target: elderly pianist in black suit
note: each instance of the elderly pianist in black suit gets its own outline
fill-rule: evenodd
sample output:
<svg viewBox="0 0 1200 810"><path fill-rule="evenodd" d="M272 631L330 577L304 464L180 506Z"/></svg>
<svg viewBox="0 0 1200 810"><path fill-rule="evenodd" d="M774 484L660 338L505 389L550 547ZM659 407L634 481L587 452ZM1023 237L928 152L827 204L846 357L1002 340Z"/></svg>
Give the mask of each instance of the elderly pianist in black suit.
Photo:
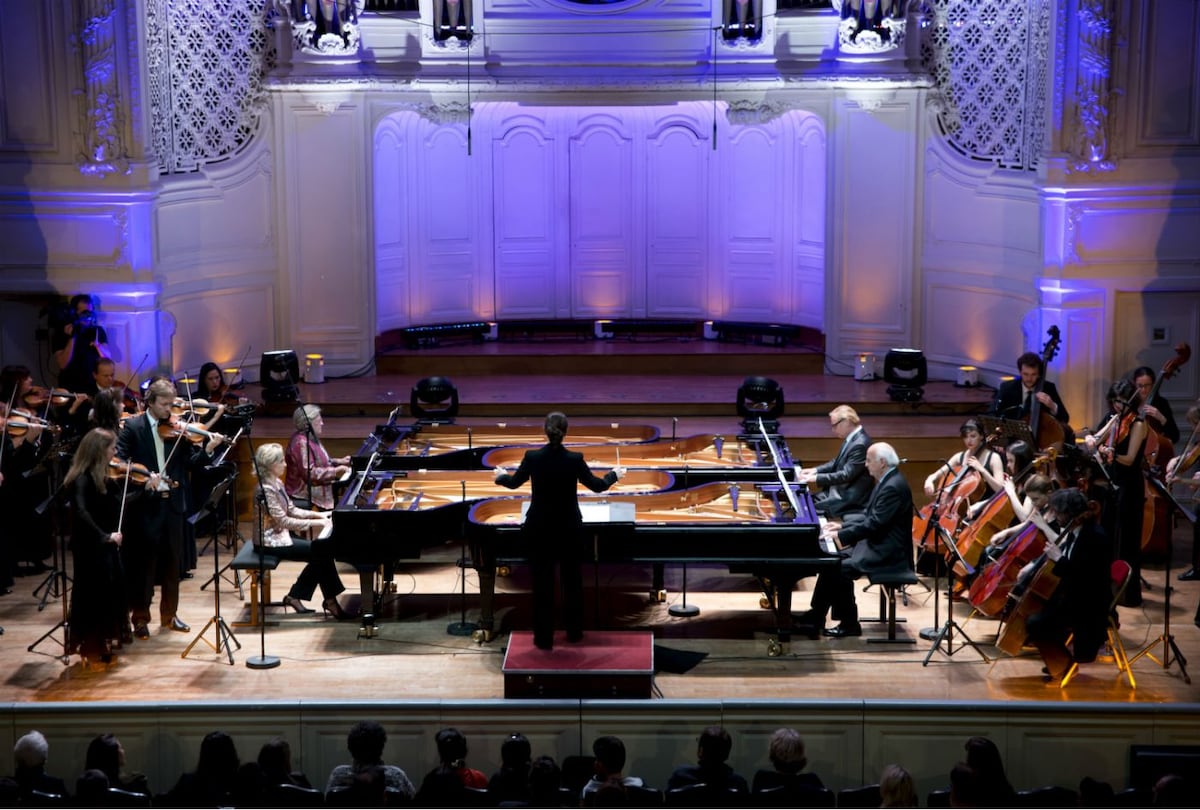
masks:
<svg viewBox="0 0 1200 810"><path fill-rule="evenodd" d="M625 474L625 468L617 466L601 478L592 473L581 453L566 449L562 444L568 425L566 416L560 412L552 412L545 419L545 432L549 441L543 447L526 452L517 471L511 475L504 468L496 468L495 483L514 490L532 479L532 498L523 527L523 537L527 543L533 578L534 620L534 640L537 648L552 650L554 629L554 594L555 564L559 564L565 605L565 619L568 642L576 642L582 639L583 607L581 563L584 555L584 545L581 534L582 518L578 503L576 482L580 482L594 492L604 492Z"/></svg>
<svg viewBox="0 0 1200 810"><path fill-rule="evenodd" d="M797 625L815 634L820 629L824 635L836 638L862 635L851 581L867 574L911 568L913 500L909 484L897 468L900 462L893 446L880 442L869 446L866 457L866 469L876 482L864 515L832 529L831 536L843 547L840 552L843 560L840 570L824 571L818 577L809 611L797 617ZM841 624L825 630L825 617L830 608Z"/></svg>

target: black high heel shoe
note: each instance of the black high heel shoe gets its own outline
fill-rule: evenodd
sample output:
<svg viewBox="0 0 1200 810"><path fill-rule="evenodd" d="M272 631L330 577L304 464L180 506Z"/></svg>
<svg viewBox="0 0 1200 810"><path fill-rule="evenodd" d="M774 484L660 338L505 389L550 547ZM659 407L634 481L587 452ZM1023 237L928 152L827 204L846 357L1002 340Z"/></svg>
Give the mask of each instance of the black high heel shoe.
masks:
<svg viewBox="0 0 1200 810"><path fill-rule="evenodd" d="M353 618L340 604L334 596L324 600L322 604L322 608L326 616L332 615L337 621L345 621Z"/></svg>
<svg viewBox="0 0 1200 810"><path fill-rule="evenodd" d="M303 604L299 598L289 595L283 597L282 604L287 608L291 608L295 613L300 614L315 613L314 609L308 607Z"/></svg>

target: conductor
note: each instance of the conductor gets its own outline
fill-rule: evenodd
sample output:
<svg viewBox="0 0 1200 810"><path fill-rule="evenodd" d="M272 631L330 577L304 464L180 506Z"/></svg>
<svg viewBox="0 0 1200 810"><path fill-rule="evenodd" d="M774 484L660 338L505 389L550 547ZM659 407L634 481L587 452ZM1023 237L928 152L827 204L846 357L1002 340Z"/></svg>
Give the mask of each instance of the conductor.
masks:
<svg viewBox="0 0 1200 810"><path fill-rule="evenodd" d="M553 646L555 598L554 592L555 564L559 564L564 600L567 642L578 642L582 639L583 611L582 575L581 563L584 556L581 513L578 504L576 481L597 493L605 491L625 474L625 467L616 466L602 478L595 476L588 467L581 453L566 449L562 443L568 428L567 418L562 412L551 412L546 418L544 427L548 442L541 448L526 452L517 471L510 475L502 466L495 469L495 483L513 490L532 479L532 498L523 526L523 537L527 544L533 579L534 641L538 649L551 650Z"/></svg>

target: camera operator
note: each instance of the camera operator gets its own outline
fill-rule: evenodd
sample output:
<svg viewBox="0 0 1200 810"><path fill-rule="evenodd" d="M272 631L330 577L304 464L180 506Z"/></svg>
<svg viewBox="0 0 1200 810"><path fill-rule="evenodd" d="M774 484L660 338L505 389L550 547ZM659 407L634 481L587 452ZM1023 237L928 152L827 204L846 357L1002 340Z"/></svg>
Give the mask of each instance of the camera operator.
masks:
<svg viewBox="0 0 1200 810"><path fill-rule="evenodd" d="M51 347L60 371L58 381L60 387L72 392L86 391L92 382L92 373L100 357L112 359L107 344L107 335L103 327L99 326L94 299L88 294L77 294L70 299L69 306L62 323L55 328Z"/></svg>

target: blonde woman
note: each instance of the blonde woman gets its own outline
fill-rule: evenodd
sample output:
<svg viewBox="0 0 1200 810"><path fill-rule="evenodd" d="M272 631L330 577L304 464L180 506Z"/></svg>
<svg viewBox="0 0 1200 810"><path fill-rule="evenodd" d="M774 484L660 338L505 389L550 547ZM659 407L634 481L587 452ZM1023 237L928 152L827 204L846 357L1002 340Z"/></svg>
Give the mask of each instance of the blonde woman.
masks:
<svg viewBox="0 0 1200 810"><path fill-rule="evenodd" d="M324 612L338 619L351 618L335 597L346 589L339 578L333 556L332 542L327 539L310 540L293 536L293 532L318 534L327 528L330 519L328 515L295 506L287 492L283 479L287 468L283 447L275 442L260 445L255 453L255 472L259 476L265 505L261 545L272 555L285 559L307 561L306 565L282 603L299 614L314 612L302 602L312 598L317 585L321 588Z"/></svg>

